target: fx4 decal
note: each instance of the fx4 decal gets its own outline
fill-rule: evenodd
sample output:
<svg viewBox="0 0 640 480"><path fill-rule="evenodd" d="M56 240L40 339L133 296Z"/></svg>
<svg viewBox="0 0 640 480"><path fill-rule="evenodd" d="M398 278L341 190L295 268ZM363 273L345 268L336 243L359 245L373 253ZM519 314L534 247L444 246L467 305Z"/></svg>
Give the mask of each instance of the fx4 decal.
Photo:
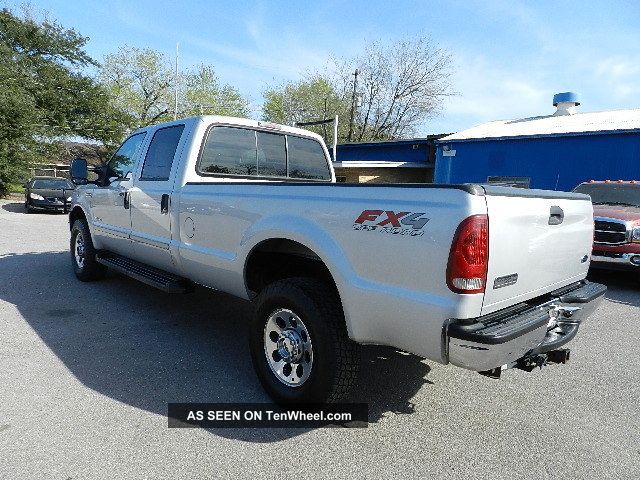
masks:
<svg viewBox="0 0 640 480"><path fill-rule="evenodd" d="M430 219L424 216L426 213L400 212L377 210L365 210L354 220L353 230L376 231L398 235L420 236L424 234L423 228Z"/></svg>

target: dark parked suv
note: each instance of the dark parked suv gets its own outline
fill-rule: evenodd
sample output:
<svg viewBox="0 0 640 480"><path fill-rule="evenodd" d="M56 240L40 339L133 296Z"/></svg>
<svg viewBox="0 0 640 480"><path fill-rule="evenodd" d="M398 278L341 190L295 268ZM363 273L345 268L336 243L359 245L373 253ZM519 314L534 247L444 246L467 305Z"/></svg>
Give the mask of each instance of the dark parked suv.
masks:
<svg viewBox="0 0 640 480"><path fill-rule="evenodd" d="M25 184L25 207L28 213L36 209L67 212L68 207L70 204L72 192L75 187L73 183L65 178L53 177L34 177Z"/></svg>

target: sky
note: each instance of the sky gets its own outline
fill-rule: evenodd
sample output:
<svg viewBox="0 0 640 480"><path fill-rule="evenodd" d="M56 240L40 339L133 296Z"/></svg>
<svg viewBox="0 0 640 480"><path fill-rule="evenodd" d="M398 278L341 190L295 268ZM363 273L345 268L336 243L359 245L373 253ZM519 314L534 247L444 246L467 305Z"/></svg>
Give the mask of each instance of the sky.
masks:
<svg viewBox="0 0 640 480"><path fill-rule="evenodd" d="M454 66L452 91L456 94L447 98L439 115L426 121L420 128L421 135L459 131L487 121L541 115L553 113L552 96L556 92L575 91L582 95L581 112L640 107L640 1L520 1L516 0L386 1L371 0L286 2L282 1L188 1L32 0L31 8L90 38L85 50L98 61L122 45L156 49L172 57L179 41L181 65L212 64L222 82L235 86L250 100L253 118L259 118L262 93L267 86L298 79L306 73L327 69L332 58L357 56L371 41L392 42L408 36L430 35L433 42L451 54ZM0 0L0 5L18 10L22 2Z"/></svg>

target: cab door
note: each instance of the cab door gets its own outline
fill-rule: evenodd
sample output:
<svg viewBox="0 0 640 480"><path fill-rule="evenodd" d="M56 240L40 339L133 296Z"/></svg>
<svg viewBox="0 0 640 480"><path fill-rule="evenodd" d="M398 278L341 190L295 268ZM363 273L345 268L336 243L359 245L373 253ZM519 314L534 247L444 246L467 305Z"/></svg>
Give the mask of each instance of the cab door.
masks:
<svg viewBox="0 0 640 480"><path fill-rule="evenodd" d="M107 174L111 178L105 179L105 184L85 191L90 198L91 211L93 216L94 233L101 248L127 256L130 252L131 242L130 238L131 228L131 220L127 192L133 185L133 173L139 160L141 148L145 138L145 131L128 137L107 164Z"/></svg>
<svg viewBox="0 0 640 480"><path fill-rule="evenodd" d="M156 130L150 142L137 180L129 192L131 215L131 234L133 258L147 264L170 272L175 271L170 246L172 234L171 196L176 175L179 156L184 144L183 135L185 124L174 124Z"/></svg>

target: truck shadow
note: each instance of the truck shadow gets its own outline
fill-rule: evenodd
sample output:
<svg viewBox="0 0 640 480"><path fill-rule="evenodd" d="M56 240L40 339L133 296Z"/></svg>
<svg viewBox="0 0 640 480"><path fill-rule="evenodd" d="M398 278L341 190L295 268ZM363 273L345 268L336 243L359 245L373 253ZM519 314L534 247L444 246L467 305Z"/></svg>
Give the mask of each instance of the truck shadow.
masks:
<svg viewBox="0 0 640 480"><path fill-rule="evenodd" d="M0 285L0 299L16 306L23 318L79 381L95 391L131 406L165 416L168 402L269 402L253 371L248 350L245 326L251 311L250 303L200 287L189 295L169 295L125 277L110 273L104 281L89 283L77 282L70 265L69 255L66 251L0 255L0 271L4 280ZM364 347L361 374L352 400L369 403L369 422L376 422L389 412L407 414L413 413L412 398L424 384L431 384L425 377L431 369L422 359L387 347ZM307 429L217 429L208 431L219 436L253 442L272 442L303 434Z"/></svg>
<svg viewBox="0 0 640 480"><path fill-rule="evenodd" d="M640 290L640 278L637 273L622 271L613 271L593 270L589 272L588 279L602 284L607 285L608 289L605 297L612 302L631 306L640 307L640 300L638 297L638 290Z"/></svg>

